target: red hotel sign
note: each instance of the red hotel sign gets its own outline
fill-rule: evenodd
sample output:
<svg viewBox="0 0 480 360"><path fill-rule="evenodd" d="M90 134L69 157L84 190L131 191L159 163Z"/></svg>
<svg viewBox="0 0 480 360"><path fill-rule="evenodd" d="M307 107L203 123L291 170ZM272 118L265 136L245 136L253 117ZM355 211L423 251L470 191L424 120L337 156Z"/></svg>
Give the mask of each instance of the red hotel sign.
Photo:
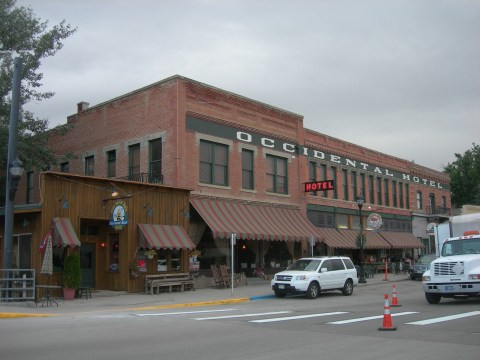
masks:
<svg viewBox="0 0 480 360"><path fill-rule="evenodd" d="M304 191L307 192L319 191L334 190L334 180L326 180L324 181L320 181L310 182L304 183Z"/></svg>

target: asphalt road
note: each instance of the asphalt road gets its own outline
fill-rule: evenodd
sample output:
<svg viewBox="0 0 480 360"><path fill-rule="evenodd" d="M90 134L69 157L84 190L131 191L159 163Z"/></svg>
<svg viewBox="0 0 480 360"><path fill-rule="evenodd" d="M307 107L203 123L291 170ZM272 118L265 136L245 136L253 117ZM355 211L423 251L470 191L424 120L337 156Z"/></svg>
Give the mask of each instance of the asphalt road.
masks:
<svg viewBox="0 0 480 360"><path fill-rule="evenodd" d="M379 331L384 319L384 294L389 293L391 303L392 283L373 284L365 287L356 287L353 296L343 297L340 292L327 293L314 300L297 297L289 297L282 299L270 298L244 303L188 308L145 310L120 309L98 312L86 312L43 318L0 319L0 357L7 360L38 359L103 359L160 359L164 360L241 359L352 359L359 360L386 359L447 359L478 360L480 352L480 300L473 299L464 301L444 300L439 305L430 305L425 301L420 281L403 281L396 284L398 302L401 306L391 308L392 322L397 331Z"/></svg>

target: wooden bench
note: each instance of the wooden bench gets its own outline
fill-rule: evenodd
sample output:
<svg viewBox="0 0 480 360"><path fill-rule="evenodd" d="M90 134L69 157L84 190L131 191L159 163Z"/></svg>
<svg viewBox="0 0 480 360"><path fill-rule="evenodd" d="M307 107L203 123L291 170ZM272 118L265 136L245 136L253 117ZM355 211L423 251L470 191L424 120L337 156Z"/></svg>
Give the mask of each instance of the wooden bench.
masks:
<svg viewBox="0 0 480 360"><path fill-rule="evenodd" d="M194 281L190 277L190 273L168 273L170 274L165 274L145 275L145 284L144 288L145 294L158 294L163 291L171 292L175 290L183 291L188 290L195 290L194 285Z"/></svg>

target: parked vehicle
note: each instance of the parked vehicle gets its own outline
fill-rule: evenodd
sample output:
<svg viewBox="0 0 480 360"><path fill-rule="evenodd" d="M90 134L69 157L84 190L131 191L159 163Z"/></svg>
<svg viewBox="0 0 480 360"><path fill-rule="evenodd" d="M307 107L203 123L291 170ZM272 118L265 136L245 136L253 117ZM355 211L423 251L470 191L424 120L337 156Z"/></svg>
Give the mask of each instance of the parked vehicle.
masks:
<svg viewBox="0 0 480 360"><path fill-rule="evenodd" d="M429 269L424 273L422 278L425 295L427 302L431 304L438 304L442 298L451 298L462 299L472 297L480 297L480 236L478 231L466 231L463 236L458 236L446 239L443 243L442 249L440 257L432 262Z"/></svg>
<svg viewBox="0 0 480 360"><path fill-rule="evenodd" d="M304 294L308 298L313 299L317 297L321 292L326 291L338 290L342 291L343 295L348 296L353 293L353 287L358 284L357 272L350 258L346 257L310 257L298 259L284 271L277 273L274 277L271 282L272 289L277 297L281 298L289 294Z"/></svg>
<svg viewBox="0 0 480 360"><path fill-rule="evenodd" d="M430 266L430 263L438 257L434 254L429 254L421 257L418 262L416 262L410 270L410 277L412 280L421 279L424 272L428 270Z"/></svg>

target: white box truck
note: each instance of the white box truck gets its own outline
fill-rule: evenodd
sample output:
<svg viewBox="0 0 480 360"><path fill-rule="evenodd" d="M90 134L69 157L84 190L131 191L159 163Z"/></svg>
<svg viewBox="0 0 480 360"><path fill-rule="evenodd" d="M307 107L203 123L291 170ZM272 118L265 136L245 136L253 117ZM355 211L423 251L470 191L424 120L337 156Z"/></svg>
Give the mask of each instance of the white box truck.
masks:
<svg viewBox="0 0 480 360"><path fill-rule="evenodd" d="M456 216L451 218L452 233L453 237L446 238L441 243L441 248L440 257L432 262L429 269L423 274L422 281L426 299L429 304L438 304L442 298L457 298L480 297L480 213L472 214Z"/></svg>

